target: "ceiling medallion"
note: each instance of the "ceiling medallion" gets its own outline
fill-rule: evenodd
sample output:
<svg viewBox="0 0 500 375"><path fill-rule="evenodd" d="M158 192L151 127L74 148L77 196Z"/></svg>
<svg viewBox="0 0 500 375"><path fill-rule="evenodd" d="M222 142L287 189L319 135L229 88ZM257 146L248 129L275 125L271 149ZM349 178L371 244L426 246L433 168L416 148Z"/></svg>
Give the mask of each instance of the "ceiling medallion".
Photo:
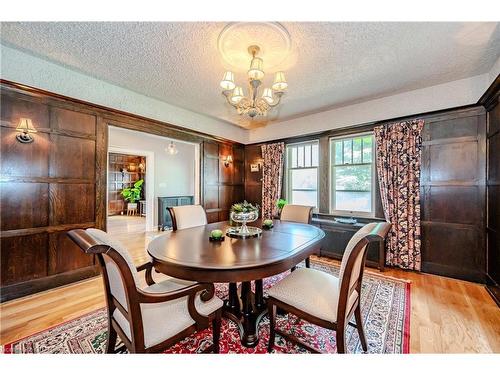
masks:
<svg viewBox="0 0 500 375"><path fill-rule="evenodd" d="M219 49L226 62L237 70L241 70L241 66L237 67L235 63L241 62L241 43L259 41L259 45L253 43L246 46L246 65L250 60L250 65L247 71L248 85L248 95L245 95L242 87L236 85L233 71L226 71L220 84L224 96L229 104L235 108L240 115L247 115L251 118L258 116L266 116L268 111L279 104L284 93L288 87L283 70L275 72L274 81L270 88L262 88L264 75L264 67L263 50L271 51L264 55L271 57L271 66L279 65L287 57L290 50L290 39L286 30L280 24L274 23L243 23L228 25L221 33L218 41ZM266 32L270 30L274 32Z"/></svg>

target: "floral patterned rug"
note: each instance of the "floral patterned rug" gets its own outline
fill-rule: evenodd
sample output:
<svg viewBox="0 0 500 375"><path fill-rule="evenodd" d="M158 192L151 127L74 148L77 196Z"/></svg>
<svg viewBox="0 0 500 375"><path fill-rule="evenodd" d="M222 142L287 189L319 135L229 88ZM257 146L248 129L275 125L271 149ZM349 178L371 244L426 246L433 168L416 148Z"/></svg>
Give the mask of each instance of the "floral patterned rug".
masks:
<svg viewBox="0 0 500 375"><path fill-rule="evenodd" d="M361 304L366 336L368 344L368 353L408 353L410 332L410 282L368 272L364 275ZM102 353L105 347L107 332L107 314L104 308L6 345L1 349L5 353ZM323 353L336 353L335 333L308 323L292 315L277 315L277 327L297 337ZM260 342L255 348L244 348L240 343L237 327L232 321L223 318L221 337L221 353L266 353L266 347L269 335L269 321L265 316L260 324ZM190 336L169 349L164 353L198 353L211 344L211 330L207 329ZM348 325L346 337L347 353L363 353L356 329ZM274 353L307 353L307 351L287 341L277 334ZM339 276L339 267L331 262L316 258L311 263L311 267ZM285 276L288 272L263 280L265 290ZM223 299L227 296L227 284L217 284L217 295Z"/></svg>

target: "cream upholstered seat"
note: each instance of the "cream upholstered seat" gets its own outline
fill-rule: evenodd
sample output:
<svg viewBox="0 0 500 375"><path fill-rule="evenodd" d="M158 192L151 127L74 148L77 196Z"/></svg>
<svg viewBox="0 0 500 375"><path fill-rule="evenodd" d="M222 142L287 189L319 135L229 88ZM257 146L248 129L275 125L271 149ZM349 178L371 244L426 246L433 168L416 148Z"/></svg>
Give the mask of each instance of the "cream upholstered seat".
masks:
<svg viewBox="0 0 500 375"><path fill-rule="evenodd" d="M289 221L303 223L307 224L311 223L313 206L311 206L288 204L283 207L280 218L283 221Z"/></svg>
<svg viewBox="0 0 500 375"><path fill-rule="evenodd" d="M368 350L362 324L360 303L361 287L367 246L370 242L383 240L390 228L390 223L369 223L362 227L350 240L344 253L340 269L339 278L321 271L307 268L303 268L296 270L277 283L268 290L268 305L271 331L268 349L270 351L274 345L276 307L289 311L301 318L326 328L336 330L337 349L339 353L345 352L345 344L344 339L345 329L352 315L355 314L356 324L363 349ZM282 335L292 340L296 339L285 333L277 331ZM307 349L315 351L311 347ZM301 342L297 344L304 346Z"/></svg>
<svg viewBox="0 0 500 375"><path fill-rule="evenodd" d="M339 279L334 276L318 270L305 268L299 268L293 272L283 280L268 290L268 295L273 297L285 303L324 320L332 322L336 322L340 289L339 284ZM350 299L350 305L351 307L358 295L355 290Z"/></svg>
<svg viewBox="0 0 500 375"><path fill-rule="evenodd" d="M151 279L146 287L141 286L138 272L127 249L118 241L103 231L93 228L85 230L74 230L68 234L85 252L98 255L104 277L110 321L107 352L113 352L117 333L131 352L160 351L171 345L181 337L203 328L212 320L214 333L214 351L218 351L218 342L221 310L223 303L214 293L214 284L202 284L169 278L157 284Z"/></svg>
<svg viewBox="0 0 500 375"><path fill-rule="evenodd" d="M184 205L182 206L168 207L172 217L173 230L177 230L189 228L208 224L207 223L207 219L205 211L201 205Z"/></svg>

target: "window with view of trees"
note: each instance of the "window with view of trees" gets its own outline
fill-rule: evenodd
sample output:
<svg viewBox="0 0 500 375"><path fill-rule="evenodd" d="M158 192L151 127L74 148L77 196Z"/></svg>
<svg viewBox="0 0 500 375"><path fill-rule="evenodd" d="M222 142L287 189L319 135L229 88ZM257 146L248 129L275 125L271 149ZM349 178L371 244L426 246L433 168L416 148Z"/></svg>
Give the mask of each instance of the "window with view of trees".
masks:
<svg viewBox="0 0 500 375"><path fill-rule="evenodd" d="M345 138L330 139L331 171L331 211L335 213L340 213L344 211L357 214L362 213L369 215L373 214L373 187L374 153L374 142L372 134L366 134Z"/></svg>
<svg viewBox="0 0 500 375"><path fill-rule="evenodd" d="M318 203L318 160L319 156L318 141L287 145L286 162L287 171L286 180L287 199L289 203L317 207Z"/></svg>

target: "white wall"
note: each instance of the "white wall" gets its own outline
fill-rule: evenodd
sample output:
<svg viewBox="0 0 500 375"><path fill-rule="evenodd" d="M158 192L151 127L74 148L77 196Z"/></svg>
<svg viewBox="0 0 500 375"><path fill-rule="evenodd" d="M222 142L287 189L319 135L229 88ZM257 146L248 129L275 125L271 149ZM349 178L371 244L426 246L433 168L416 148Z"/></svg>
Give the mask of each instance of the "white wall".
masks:
<svg viewBox="0 0 500 375"><path fill-rule="evenodd" d="M267 126L250 130L248 143L253 143L294 136L308 134L333 129L346 127L365 123L450 108L476 103L489 86L491 82L489 74L485 74L430 87L411 91L334 109L298 118L271 124Z"/></svg>
<svg viewBox="0 0 500 375"><path fill-rule="evenodd" d="M244 143L247 137L246 130L231 124L197 113L171 105L165 102L142 95L132 91L89 76L7 46L0 44L0 73L2 78L8 80L96 104L120 110L209 134Z"/></svg>
<svg viewBox="0 0 500 375"><path fill-rule="evenodd" d="M149 151L154 153L154 167L147 159L146 172L146 177L151 168L154 168L154 210L153 223L157 226L157 197L162 196L193 195L197 200L199 192L197 187L199 183L197 174L199 163L199 155L197 151L198 145L173 140L178 150L177 155L170 155L165 150L171 140L169 138L113 127L109 127L109 149L115 149L116 148Z"/></svg>

